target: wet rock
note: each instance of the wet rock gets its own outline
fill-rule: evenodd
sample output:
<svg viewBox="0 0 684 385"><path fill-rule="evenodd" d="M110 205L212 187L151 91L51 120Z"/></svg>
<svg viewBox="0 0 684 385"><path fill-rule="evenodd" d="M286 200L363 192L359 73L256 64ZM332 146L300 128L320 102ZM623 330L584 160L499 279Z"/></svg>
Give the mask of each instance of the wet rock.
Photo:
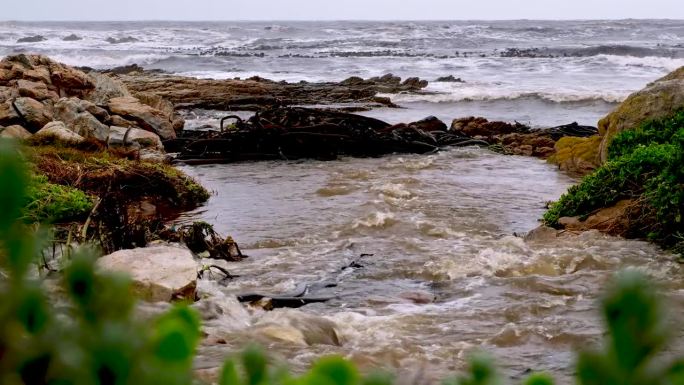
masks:
<svg viewBox="0 0 684 385"><path fill-rule="evenodd" d="M422 130L427 132L440 131L447 131L447 125L443 122L434 116L430 116L426 118L416 122L409 123L408 126L414 128Z"/></svg>
<svg viewBox="0 0 684 385"><path fill-rule="evenodd" d="M62 38L63 41L79 41L83 39L79 36L75 34L71 34Z"/></svg>
<svg viewBox="0 0 684 385"><path fill-rule="evenodd" d="M341 346L343 342L338 333L337 326L334 322L322 317L308 314L299 311L287 309L266 313L254 326L252 333L272 339L293 343L301 346L324 345Z"/></svg>
<svg viewBox="0 0 684 385"><path fill-rule="evenodd" d="M71 144L82 143L85 139L81 136L74 132L68 129L64 123L59 121L55 121L47 124L42 129L35 133L35 137L45 138L43 139L49 138L64 143Z"/></svg>
<svg viewBox="0 0 684 385"><path fill-rule="evenodd" d="M35 35L33 36L25 37L17 39L17 43L30 43L41 42L47 40L46 38L41 35Z"/></svg>
<svg viewBox="0 0 684 385"><path fill-rule="evenodd" d="M631 95L612 112L599 122L599 132L602 138L598 151L599 159L602 163L607 160L609 143L616 134L622 131L636 128L641 123L647 120L667 117L684 107L684 66L651 84L645 88Z"/></svg>
<svg viewBox="0 0 684 385"><path fill-rule="evenodd" d="M548 158L550 163L557 164L561 170L565 171L572 175L580 176L588 174L600 165L599 149L602 138L599 136L593 136L588 138L570 137L561 138L555 145L555 154Z"/></svg>
<svg viewBox="0 0 684 385"><path fill-rule="evenodd" d="M131 275L134 283L133 287L136 294L146 301L154 302L187 299L194 301L196 296L196 284L198 265L190 251L184 248L165 245L159 245L150 247L119 251L103 257L98 260L98 267L106 271L124 272Z"/></svg>
<svg viewBox="0 0 684 385"><path fill-rule="evenodd" d="M139 72L144 72L144 68L134 63L134 64L116 67L109 69L103 72L109 74L122 75Z"/></svg>
<svg viewBox="0 0 684 385"><path fill-rule="evenodd" d="M603 233L619 236L626 236L630 230L632 221L639 215L641 209L637 203L633 200L621 200L611 207L600 209L582 221L579 217L564 217L559 219L559 223L564 229L574 231L580 231L597 230Z"/></svg>
<svg viewBox="0 0 684 385"><path fill-rule="evenodd" d="M111 99L107 104L108 111L113 114L119 115L128 120L136 122L141 128L155 133L163 139L172 139L177 136L173 128L173 124L165 114L161 111L144 104L139 100L133 97L120 97Z"/></svg>
<svg viewBox="0 0 684 385"><path fill-rule="evenodd" d="M468 117L464 118L456 119L451 123L451 130L461 132L468 136L475 137L479 136L484 137L489 137L499 135L503 135L518 132L527 132L529 127L516 123L514 124L498 121L489 121L482 117Z"/></svg>
<svg viewBox="0 0 684 385"><path fill-rule="evenodd" d="M8 138L21 139L21 140L30 138L32 135L30 132L21 126L17 125L14 125L6 127L0 127L0 137L4 138Z"/></svg>
<svg viewBox="0 0 684 385"><path fill-rule="evenodd" d="M21 97L14 100L13 104L12 104L17 114L25 124L25 126L29 131L34 132L38 131L53 119L53 115L48 106L34 99L27 97Z"/></svg>
<svg viewBox="0 0 684 385"><path fill-rule="evenodd" d="M449 76L440 77L435 80L437 82L447 82L466 83L461 78L457 78L452 75L447 75Z"/></svg>
<svg viewBox="0 0 684 385"><path fill-rule="evenodd" d="M129 36L125 37L119 38L110 37L105 40L107 42L111 44L114 44L131 43L140 41L136 38Z"/></svg>

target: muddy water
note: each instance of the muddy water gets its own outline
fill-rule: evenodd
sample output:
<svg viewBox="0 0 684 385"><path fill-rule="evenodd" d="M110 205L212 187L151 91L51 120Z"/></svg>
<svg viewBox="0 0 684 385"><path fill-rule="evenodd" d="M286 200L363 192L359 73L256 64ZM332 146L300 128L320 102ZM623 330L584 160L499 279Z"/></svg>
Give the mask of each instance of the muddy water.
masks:
<svg viewBox="0 0 684 385"><path fill-rule="evenodd" d="M319 355L340 353L365 367L387 368L430 381L463 367L466 356L474 350L483 349L495 356L508 376L517 377L528 369L550 371L569 384L575 348L600 341L601 331L595 302L605 281L617 270L633 266L645 270L665 285L677 312L682 314L682 270L673 257L648 244L589 233L565 239L526 241L520 235L537 226L546 201L557 199L574 181L542 161L530 158L503 156L478 148L464 148L428 156L398 155L374 159L344 159L332 162L264 162L182 168L215 192L207 206L187 216L212 222L220 232L233 234L250 258L244 262L223 264L239 277L223 286L206 280L200 284L204 299L197 305L204 315L207 337L196 366L201 369L213 369L228 354L250 342L258 342L290 366L300 370ZM287 293L303 283L335 283L335 287L315 287L311 295L336 297L328 302L300 308L267 312L257 308L244 308L235 301L235 294L248 292Z"/></svg>

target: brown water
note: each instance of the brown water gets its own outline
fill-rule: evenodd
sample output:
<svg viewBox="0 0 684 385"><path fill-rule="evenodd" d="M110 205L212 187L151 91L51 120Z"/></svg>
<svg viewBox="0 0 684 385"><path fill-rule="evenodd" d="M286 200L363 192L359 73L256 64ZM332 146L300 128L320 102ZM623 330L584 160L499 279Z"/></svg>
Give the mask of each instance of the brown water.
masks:
<svg viewBox="0 0 684 385"><path fill-rule="evenodd" d="M547 201L557 199L574 181L544 162L533 158L504 156L477 148L464 148L431 155L397 155L374 159L343 159L338 161L264 162L182 168L215 192L208 205L188 216L213 222L221 233L231 233L251 258L239 263L223 263L237 278L223 287L212 281L201 281L202 300L197 305L203 313L208 337L201 350L197 368L215 368L226 355L254 341L266 346L271 354L299 370L321 355L342 354L366 368L379 367L399 371L411 383L416 375L429 382L463 368L466 355L481 348L493 354L508 376L518 377L527 369L552 371L564 383L569 383L575 349L600 341L602 331L595 301L609 276L622 268L638 267L663 283L678 315L682 315L682 270L672 256L649 244L587 233L572 238L530 243L517 235L537 227ZM235 299L235 294L247 292L286 293L302 282L334 281L338 286L319 290L312 294L337 296L334 300L297 309L266 311L241 306ZM355 261L361 267L342 269Z"/></svg>

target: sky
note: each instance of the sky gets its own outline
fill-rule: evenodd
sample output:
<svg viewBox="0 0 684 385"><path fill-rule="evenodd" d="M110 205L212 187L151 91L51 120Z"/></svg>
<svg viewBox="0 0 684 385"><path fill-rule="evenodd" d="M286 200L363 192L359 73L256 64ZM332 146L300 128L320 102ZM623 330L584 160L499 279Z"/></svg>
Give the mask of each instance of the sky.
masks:
<svg viewBox="0 0 684 385"><path fill-rule="evenodd" d="M236 20L490 20L513 19L599 19L654 18L684 19L684 0L193 0L34 0L30 1L8 1L1 8L0 20L28 20L32 21L51 20L221 20L229 21Z"/></svg>

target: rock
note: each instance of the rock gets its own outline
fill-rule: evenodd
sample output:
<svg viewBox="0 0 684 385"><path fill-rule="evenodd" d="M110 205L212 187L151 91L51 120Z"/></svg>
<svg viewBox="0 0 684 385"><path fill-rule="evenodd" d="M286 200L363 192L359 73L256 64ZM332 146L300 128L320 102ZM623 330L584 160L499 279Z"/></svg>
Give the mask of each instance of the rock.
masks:
<svg viewBox="0 0 684 385"><path fill-rule="evenodd" d="M75 98L62 98L54 105L54 118L65 123L67 127L76 133L86 138L95 138L103 142L107 141L109 134L109 127L101 122L108 120L109 116L106 110L96 106L88 101ZM96 118L94 114L100 117L100 119Z"/></svg>
<svg viewBox="0 0 684 385"><path fill-rule="evenodd" d="M89 74L93 80L94 84L94 89L85 96L86 99L97 105L105 105L111 98L126 97L130 97L131 95L126 86L120 81L109 76L109 75L93 72Z"/></svg>
<svg viewBox="0 0 684 385"><path fill-rule="evenodd" d="M59 91L59 96L76 96L81 97L91 90L95 88L95 84L92 78L83 72L74 68L66 66L60 63L49 61L50 79L52 83Z"/></svg>
<svg viewBox="0 0 684 385"><path fill-rule="evenodd" d="M77 41L82 40L82 38L75 34L71 34L61 39L64 41Z"/></svg>
<svg viewBox="0 0 684 385"><path fill-rule="evenodd" d="M17 125L12 125L4 128L0 127L0 137L5 138L10 138L21 139L21 140L30 138L32 135L31 133L21 126Z"/></svg>
<svg viewBox="0 0 684 385"><path fill-rule="evenodd" d="M504 122L496 121L491 122L484 118L480 117L469 117L465 118L456 119L452 122L451 129L453 131L458 131L468 136L474 137L479 136L487 137L497 135L501 135L530 130L528 129L530 128L519 124L512 124Z"/></svg>
<svg viewBox="0 0 684 385"><path fill-rule="evenodd" d="M152 302L169 301L183 299L195 300L196 294L196 284L198 265L190 251L185 248L164 245L128 250L122 250L98 259L98 265L102 270L129 273L133 280L133 286L135 293L143 299Z"/></svg>
<svg viewBox="0 0 684 385"><path fill-rule="evenodd" d="M34 132L38 131L53 119L53 116L49 108L45 105L34 99L27 97L21 97L16 99L13 103L14 108L19 116L21 120L25 122L25 126L29 131Z"/></svg>
<svg viewBox="0 0 684 385"><path fill-rule="evenodd" d="M580 231L597 230L607 234L619 236L625 236L630 230L630 223L632 219L640 210L633 200L621 200L611 207L601 209L596 212L583 221L576 217L564 217L559 219L559 223L564 229L574 231Z"/></svg>
<svg viewBox="0 0 684 385"><path fill-rule="evenodd" d="M32 81L20 79L21 80L17 80L17 86L19 95L25 97L29 97L41 101L47 99L51 99L56 100L58 97L56 92L49 90L46 84L42 82Z"/></svg>
<svg viewBox="0 0 684 385"><path fill-rule="evenodd" d="M142 103L162 112L172 123L173 128L176 133L183 129L185 123L184 119L175 113L174 105L169 101L156 94L142 92L135 94L135 97L139 99Z"/></svg>
<svg viewBox="0 0 684 385"><path fill-rule="evenodd" d="M588 174L599 166L600 162L598 150L602 139L599 135L587 138L571 137L561 138L555 145L555 154L549 157L548 161L553 164L557 164L561 170L565 171L572 175L580 176Z"/></svg>
<svg viewBox="0 0 684 385"><path fill-rule="evenodd" d="M427 87L429 83L428 82L427 80L422 80L416 77L410 77L412 78L407 78L402 84L402 85L412 89L421 89Z"/></svg>
<svg viewBox="0 0 684 385"><path fill-rule="evenodd" d="M133 97L120 97L111 99L107 104L107 107L112 114L120 115L128 120L135 121L141 128L155 133L163 139L172 139L176 137L172 122L169 119L163 112L142 103L137 99Z"/></svg>
<svg viewBox="0 0 684 385"><path fill-rule="evenodd" d="M84 138L81 136L68 129L64 123L59 121L55 121L47 124L42 129L35 133L35 137L48 138L56 140L64 143L68 143L73 144L83 142Z"/></svg>
<svg viewBox="0 0 684 385"><path fill-rule="evenodd" d="M267 313L260 319L255 324L252 332L268 338L297 344L302 346L323 345L341 346L343 342L339 335L336 324L332 321L324 317L308 314L300 311L289 309L282 309Z"/></svg>
<svg viewBox="0 0 684 385"><path fill-rule="evenodd" d="M159 152L163 150L163 146L159 136L151 132L136 128L130 128L111 126L107 143L110 146L131 147L135 149L149 149L156 150Z"/></svg>
<svg viewBox="0 0 684 385"><path fill-rule="evenodd" d="M12 100L7 100L4 102L0 103L0 125L4 125L7 126L22 123L21 119L13 105Z"/></svg>
<svg viewBox="0 0 684 385"><path fill-rule="evenodd" d="M416 122L409 123L408 126L414 128L422 130L427 132L440 131L447 131L447 125L443 122L434 116L430 116L426 118Z"/></svg>
<svg viewBox="0 0 684 385"><path fill-rule="evenodd" d="M457 78L452 75L450 75L448 76L440 77L435 80L437 82L449 82L466 83L461 78Z"/></svg>
<svg viewBox="0 0 684 385"><path fill-rule="evenodd" d="M36 36L32 36L21 38L20 37L17 41L17 43L26 43L41 42L47 40L46 38L40 35L34 35Z"/></svg>
<svg viewBox="0 0 684 385"><path fill-rule="evenodd" d="M139 40L133 37L127 36L128 37L118 38L110 37L106 39L107 42L111 44L116 44L127 43L138 42Z"/></svg>
<svg viewBox="0 0 684 385"><path fill-rule="evenodd" d="M137 127L136 123L125 119L118 115L111 115L109 120L111 125L114 126L129 128L133 127Z"/></svg>
<svg viewBox="0 0 684 385"><path fill-rule="evenodd" d="M684 66L668 75L651 83L645 88L631 95L612 112L599 122L599 132L602 138L598 151L599 159L602 163L607 160L609 143L616 134L622 131L635 128L641 123L647 120L667 117L680 109L684 108Z"/></svg>

